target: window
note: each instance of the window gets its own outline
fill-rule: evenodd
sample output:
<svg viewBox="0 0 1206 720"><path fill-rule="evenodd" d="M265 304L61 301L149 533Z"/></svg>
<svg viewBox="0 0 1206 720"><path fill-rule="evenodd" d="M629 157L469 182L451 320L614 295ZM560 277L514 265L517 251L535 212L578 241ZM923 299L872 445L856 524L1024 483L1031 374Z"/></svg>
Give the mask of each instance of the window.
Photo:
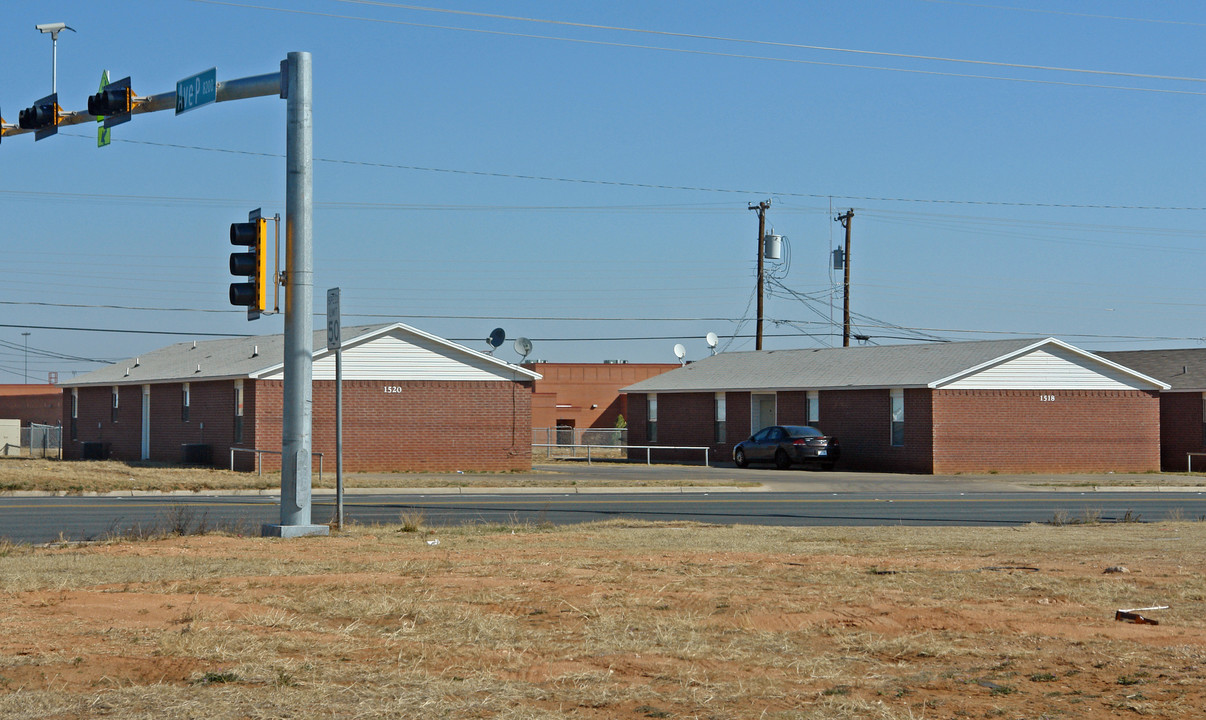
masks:
<svg viewBox="0 0 1206 720"><path fill-rule="evenodd" d="M650 444L657 442L657 399L656 395L648 395L647 401L646 442Z"/></svg>
<svg viewBox="0 0 1206 720"><path fill-rule="evenodd" d="M119 398L119 386L113 386L112 389L111 416L111 422L118 422Z"/></svg>
<svg viewBox="0 0 1206 720"><path fill-rule="evenodd" d="M243 443L243 422L244 408L243 385L241 380L236 380L234 387L234 435L233 442L238 443Z"/></svg>
<svg viewBox="0 0 1206 720"><path fill-rule="evenodd" d="M714 400L715 413L714 428L715 443L720 444L726 442L726 398L725 393L715 393Z"/></svg>
<svg viewBox="0 0 1206 720"><path fill-rule="evenodd" d="M1203 431L1202 442L1205 447L1206 445L1206 392L1202 393L1203 407L1203 415L1202 419L1203 425Z"/></svg>
<svg viewBox="0 0 1206 720"><path fill-rule="evenodd" d="M904 402L903 389L890 389L891 411L891 446L904 446Z"/></svg>
<svg viewBox="0 0 1206 720"><path fill-rule="evenodd" d="M182 388L182 406L181 417L182 421L187 422L189 421L190 406L190 387L189 383L183 383Z"/></svg>
<svg viewBox="0 0 1206 720"><path fill-rule="evenodd" d="M73 442L78 440L78 388L73 388L71 393L70 408L70 438Z"/></svg>
<svg viewBox="0 0 1206 720"><path fill-rule="evenodd" d="M807 417L806 421L810 426L819 422L819 391L807 391Z"/></svg>

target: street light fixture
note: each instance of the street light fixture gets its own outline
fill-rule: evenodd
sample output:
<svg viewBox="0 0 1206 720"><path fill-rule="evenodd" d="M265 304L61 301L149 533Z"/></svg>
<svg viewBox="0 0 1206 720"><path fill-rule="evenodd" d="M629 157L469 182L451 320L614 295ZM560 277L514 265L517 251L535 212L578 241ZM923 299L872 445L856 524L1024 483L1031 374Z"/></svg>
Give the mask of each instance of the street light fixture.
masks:
<svg viewBox="0 0 1206 720"><path fill-rule="evenodd" d="M76 32L74 29L61 23L49 23L36 25L36 28L43 34L49 33L52 38L52 93L57 93L57 42L58 34L64 29Z"/></svg>

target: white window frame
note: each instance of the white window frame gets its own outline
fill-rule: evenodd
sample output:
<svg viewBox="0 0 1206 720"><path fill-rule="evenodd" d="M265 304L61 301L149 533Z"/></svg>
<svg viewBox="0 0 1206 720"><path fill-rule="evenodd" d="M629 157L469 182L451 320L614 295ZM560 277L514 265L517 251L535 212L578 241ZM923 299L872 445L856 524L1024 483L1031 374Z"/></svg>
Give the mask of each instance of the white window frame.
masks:
<svg viewBox="0 0 1206 720"><path fill-rule="evenodd" d="M657 394L649 394L646 398L646 406L647 410L646 423L646 442L650 444L657 442Z"/></svg>
<svg viewBox="0 0 1206 720"><path fill-rule="evenodd" d="M721 444L727 442L727 397L725 392L716 392L714 395L714 440L716 444Z"/></svg>
<svg viewBox="0 0 1206 720"><path fill-rule="evenodd" d="M894 447L902 447L905 443L904 439L905 415L904 392L903 388L892 388L890 392L890 445Z"/></svg>
<svg viewBox="0 0 1206 720"><path fill-rule="evenodd" d="M819 422L819 391L814 390L810 390L806 392L807 406L807 424L811 425Z"/></svg>

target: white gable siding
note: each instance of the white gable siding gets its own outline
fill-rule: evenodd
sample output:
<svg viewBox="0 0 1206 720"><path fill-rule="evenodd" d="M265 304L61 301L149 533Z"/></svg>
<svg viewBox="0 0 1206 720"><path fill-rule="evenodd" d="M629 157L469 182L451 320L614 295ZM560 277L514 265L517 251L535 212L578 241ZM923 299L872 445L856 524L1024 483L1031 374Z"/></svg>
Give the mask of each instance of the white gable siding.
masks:
<svg viewBox="0 0 1206 720"><path fill-rule="evenodd" d="M416 336L404 337L388 334L359 345L345 348L342 353L342 371L344 380L431 381L488 381L525 379L468 352L458 352L453 348ZM335 380L335 358L333 353L314 359L313 380ZM274 380L283 376L279 371L266 377Z"/></svg>
<svg viewBox="0 0 1206 720"><path fill-rule="evenodd" d="M1020 356L1015 357L938 387L953 389L1039 389L1062 390L1118 390L1151 389L1150 385L1112 367L1054 345L1048 345Z"/></svg>

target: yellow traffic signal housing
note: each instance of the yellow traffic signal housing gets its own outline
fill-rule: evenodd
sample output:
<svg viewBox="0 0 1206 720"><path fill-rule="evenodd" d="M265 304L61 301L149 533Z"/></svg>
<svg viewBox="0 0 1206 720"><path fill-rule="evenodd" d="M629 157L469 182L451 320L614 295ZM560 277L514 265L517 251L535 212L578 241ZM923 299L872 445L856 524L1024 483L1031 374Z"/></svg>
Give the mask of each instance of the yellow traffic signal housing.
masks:
<svg viewBox="0 0 1206 720"><path fill-rule="evenodd" d="M258 217L258 210L249 222L241 223L232 223L230 227L230 241L232 245L247 246L249 251L230 253L229 267L231 275L247 277L248 282L231 283L229 289L229 300L232 305L248 307L249 320L267 309L268 263L267 222L265 218Z"/></svg>

